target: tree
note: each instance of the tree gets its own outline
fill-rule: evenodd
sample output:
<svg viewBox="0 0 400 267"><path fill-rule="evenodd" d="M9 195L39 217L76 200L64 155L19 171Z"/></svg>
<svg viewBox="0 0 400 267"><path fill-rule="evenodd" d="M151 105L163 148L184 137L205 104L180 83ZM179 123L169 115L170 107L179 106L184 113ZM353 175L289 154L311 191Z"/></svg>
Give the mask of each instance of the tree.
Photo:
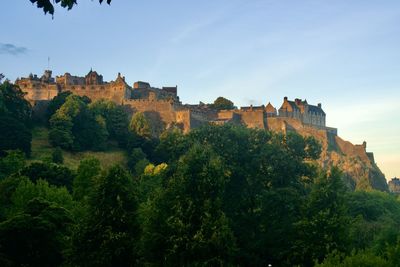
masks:
<svg viewBox="0 0 400 267"><path fill-rule="evenodd" d="M73 93L69 91L65 91L60 93L51 100L48 105L46 111L46 120L49 121L50 119L62 105L66 102L66 98Z"/></svg>
<svg viewBox="0 0 400 267"><path fill-rule="evenodd" d="M121 146L125 146L127 142L128 130L129 120L127 111L123 109L123 106L114 104L114 102L102 99L94 102L89 105L89 109L93 112L96 117L100 116L104 118L106 123L106 127L109 134L109 138L114 140L118 142Z"/></svg>
<svg viewBox="0 0 400 267"><path fill-rule="evenodd" d="M213 153L210 147L196 144L180 159L177 171L170 179L165 190L143 205L141 214L144 221L142 243L142 250L148 263L156 265L177 266L195 266L199 265L220 266L231 263L235 250L235 240L229 225L228 219L222 210L222 199L225 185L229 177L229 172L226 172L223 164L218 156Z"/></svg>
<svg viewBox="0 0 400 267"><path fill-rule="evenodd" d="M7 212L8 219L9 218L16 215L24 211L28 207L31 200L37 198L38 198L54 203L70 212L74 207L74 203L71 195L65 187L58 187L50 184L46 181L42 179L39 180L34 183L28 179L23 179L19 179L20 182L13 193L10 198L12 204Z"/></svg>
<svg viewBox="0 0 400 267"><path fill-rule="evenodd" d="M49 184L57 186L65 186L68 190L72 191L72 185L74 178L74 174L69 168L52 163L37 162L33 162L28 166L21 170L21 174L27 177L32 181L35 182L41 179L46 180Z"/></svg>
<svg viewBox="0 0 400 267"><path fill-rule="evenodd" d="M147 119L144 114L140 112L137 112L132 116L131 121L129 127L131 131L135 133L139 136L146 138L150 138L151 136L151 127L150 123Z"/></svg>
<svg viewBox="0 0 400 267"><path fill-rule="evenodd" d="M6 81L6 82L0 85L0 156L4 154L6 150L20 149L28 155L30 154L32 137L30 129L31 123L31 116L32 112L30 104L24 98L24 93L16 86Z"/></svg>
<svg viewBox="0 0 400 267"><path fill-rule="evenodd" d="M347 234L349 221L348 219L344 196L345 192L345 188L341 180L341 172L336 168L332 168L329 173L323 173L315 181L304 207L304 215L302 220L298 222L299 239L296 243L295 250L302 264L310 265L314 261L320 262L330 253L334 251L344 251L347 247Z"/></svg>
<svg viewBox="0 0 400 267"><path fill-rule="evenodd" d="M101 170L100 162L97 158L91 157L83 159L80 163L78 167L77 174L74 180L73 185L73 195L76 200L81 200L89 197L90 193L94 188L95 182L95 178L100 174Z"/></svg>
<svg viewBox="0 0 400 267"><path fill-rule="evenodd" d="M82 97L74 95L68 95L65 102L51 118L50 123L49 141L54 146L58 146L65 149L72 150L83 150L87 149L102 150L105 148L108 135L105 119L100 115L95 115L88 107L88 102Z"/></svg>
<svg viewBox="0 0 400 267"><path fill-rule="evenodd" d="M218 97L211 106L216 109L219 110L230 110L235 108L234 103L228 99L227 99L223 97Z"/></svg>
<svg viewBox="0 0 400 267"><path fill-rule="evenodd" d="M29 0L30 2L34 4L36 3L36 6L44 11L45 14L50 13L48 14L54 15L54 6L51 2L50 0ZM57 4L61 3L61 7L66 8L69 10L73 8L74 5L77 5L77 0L55 0L56 5ZM106 0L106 1L109 5L111 2L111 0ZM104 0L99 0L100 5Z"/></svg>
<svg viewBox="0 0 400 267"><path fill-rule="evenodd" d="M32 134L29 128L17 119L13 117L3 114L2 116L0 113L0 156L6 154L6 150L12 150L19 149L29 156L31 152L31 146Z"/></svg>
<svg viewBox="0 0 400 267"><path fill-rule="evenodd" d="M67 226L71 223L71 219L67 211L63 208L54 203L49 202L39 198L36 198L29 201L23 213L18 214L5 221L0 224L0 265L5 266L59 266L63 260L62 252L65 248L64 236L67 234Z"/></svg>
<svg viewBox="0 0 400 267"><path fill-rule="evenodd" d="M138 226L136 220L137 201L134 188L133 180L121 166L114 166L96 180L95 188L89 198L88 205L88 214L78 226L73 235L72 240L72 246L69 260L73 266L132 266L136 265L137 257L135 246L138 236Z"/></svg>
<svg viewBox="0 0 400 267"><path fill-rule="evenodd" d="M30 122L32 114L32 108L30 104L24 97L25 93L16 85L10 83L7 81L0 85L0 96L1 102L3 106L3 111L5 114L14 118L28 127L30 126Z"/></svg>
<svg viewBox="0 0 400 267"><path fill-rule="evenodd" d="M128 162L128 166L131 172L135 175L142 175L145 168L149 163L148 159L146 158L146 154L143 152L141 148L134 148L130 154L129 153Z"/></svg>
<svg viewBox="0 0 400 267"><path fill-rule="evenodd" d="M0 158L0 179L6 178L8 176L12 174L16 173L24 167L25 167L25 158L21 151L17 150L13 150L15 151L7 151L7 156L3 157L5 158Z"/></svg>
<svg viewBox="0 0 400 267"><path fill-rule="evenodd" d="M52 152L52 162L58 164L62 164L64 161L62 149L60 147L56 147Z"/></svg>

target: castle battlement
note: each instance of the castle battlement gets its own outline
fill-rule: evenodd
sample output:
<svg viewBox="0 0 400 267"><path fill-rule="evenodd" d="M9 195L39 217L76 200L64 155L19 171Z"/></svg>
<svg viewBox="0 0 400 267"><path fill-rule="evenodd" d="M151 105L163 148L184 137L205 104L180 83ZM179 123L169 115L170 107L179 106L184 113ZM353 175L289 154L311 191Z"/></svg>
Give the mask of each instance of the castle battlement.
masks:
<svg viewBox="0 0 400 267"><path fill-rule="evenodd" d="M217 110L206 104L202 103L198 105L183 105L179 100L177 92L177 86L157 88L151 86L149 82L139 81L135 82L132 87L127 84L124 77L119 73L114 81L107 82L103 80L103 76L91 69L85 77L73 76L68 72L53 79L51 70L46 70L40 78L36 75L31 74L26 78L17 79L15 83L25 92L25 97L33 104L40 102L42 107L44 101L49 101L62 92L69 91L76 95L89 97L93 101L105 99L127 107L132 112L142 112L152 117L158 117L166 126L174 124L181 125L182 129L186 132L205 123L221 124L228 123L242 124L248 127L269 129L268 120L288 120L293 119L300 121L303 125L326 131L336 135L338 129L325 126L326 115L322 108L321 104L313 105L308 104L306 100L296 99L292 101L285 97L281 106L278 111L271 103L259 106L245 106L231 110Z"/></svg>

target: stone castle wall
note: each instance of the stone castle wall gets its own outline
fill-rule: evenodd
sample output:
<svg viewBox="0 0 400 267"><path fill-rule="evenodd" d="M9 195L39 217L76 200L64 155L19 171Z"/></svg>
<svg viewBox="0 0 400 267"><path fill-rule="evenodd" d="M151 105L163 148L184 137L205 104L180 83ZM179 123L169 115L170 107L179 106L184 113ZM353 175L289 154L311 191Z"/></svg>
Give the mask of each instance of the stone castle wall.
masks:
<svg viewBox="0 0 400 267"><path fill-rule="evenodd" d="M26 93L26 98L33 104L39 101L48 101L54 98L59 92L70 91L76 95L89 97L93 102L102 99L109 100L126 107L133 113L138 112L146 113L147 117L160 121L165 127L176 123L186 132L206 123L221 124L228 123L242 124L250 128L287 130L298 123L326 131L336 135L338 129L325 127L325 114L322 110L320 104L313 106L300 99L289 101L286 96L278 114L275 109L269 102L267 106L251 106L238 109L216 111L211 106L201 103L197 105L182 105L177 94L177 87L152 88L148 82L136 82L133 87L127 85L124 78L119 73L115 81L104 82L103 77L96 72L91 70L85 77L73 76L67 73L55 79L51 77L51 71L46 71L40 79L35 75L17 80L16 84Z"/></svg>
<svg viewBox="0 0 400 267"><path fill-rule="evenodd" d="M70 91L74 94L81 96L86 96L90 98L90 99L94 101L102 99L107 99L112 101L118 104L123 104L127 94L126 90L128 90L124 84L106 83L108 84L94 85L74 85L70 86L62 87L61 91Z"/></svg>
<svg viewBox="0 0 400 267"><path fill-rule="evenodd" d="M124 105L129 106L132 110L132 112L140 112L145 113L154 112L158 113L162 121L167 125L176 122L175 107L173 102L168 100L158 100L138 99L124 99Z"/></svg>

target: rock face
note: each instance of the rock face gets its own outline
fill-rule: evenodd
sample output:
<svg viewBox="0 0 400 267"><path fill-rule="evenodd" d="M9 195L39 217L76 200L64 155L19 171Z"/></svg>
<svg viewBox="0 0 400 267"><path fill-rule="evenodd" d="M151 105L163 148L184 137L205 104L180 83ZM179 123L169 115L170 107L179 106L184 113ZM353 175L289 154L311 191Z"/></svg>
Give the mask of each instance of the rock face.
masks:
<svg viewBox="0 0 400 267"><path fill-rule="evenodd" d="M374 161L373 153L366 152L366 142L360 145L356 145L344 140L328 129L319 129L312 127L306 125L297 120L285 118L269 118L268 123L269 129L275 131L294 131L304 136L312 136L322 143L322 152L318 164L324 168L328 168L332 166L338 166L343 172L343 180L348 187L353 190L359 189L366 190L374 189L384 191L388 191L388 185L384 175Z"/></svg>

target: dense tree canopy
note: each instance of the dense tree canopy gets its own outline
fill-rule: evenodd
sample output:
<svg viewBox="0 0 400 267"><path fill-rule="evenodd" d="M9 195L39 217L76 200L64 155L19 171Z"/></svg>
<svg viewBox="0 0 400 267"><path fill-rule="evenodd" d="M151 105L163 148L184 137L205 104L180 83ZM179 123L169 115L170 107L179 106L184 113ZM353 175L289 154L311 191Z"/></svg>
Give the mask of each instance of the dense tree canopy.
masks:
<svg viewBox="0 0 400 267"><path fill-rule="evenodd" d="M28 101L25 100L23 92L16 86L6 81L6 82L0 85L0 155L4 155L6 150L19 149L29 155L31 150L31 141L32 137L31 132L31 122L32 108Z"/></svg>
<svg viewBox="0 0 400 267"><path fill-rule="evenodd" d="M343 185L341 171L335 168L322 170L316 162L321 154L321 144L312 137L303 137L294 132L279 133L227 124L221 126L205 125L185 134L177 127L171 127L158 136L146 114L136 113L129 124L129 115L123 107L104 100L92 102L88 99L67 93L51 100L48 110L50 147L46 140L39 140L46 145L43 160L28 158L31 145L30 105L23 98L23 92L7 82L1 85L0 99L0 266L269 266L400 266L400 204L398 196L382 192L348 191ZM71 157L100 153L87 150L105 150L118 144L127 156L123 166L104 167L99 159L92 156L80 158L80 164L73 165Z"/></svg>

